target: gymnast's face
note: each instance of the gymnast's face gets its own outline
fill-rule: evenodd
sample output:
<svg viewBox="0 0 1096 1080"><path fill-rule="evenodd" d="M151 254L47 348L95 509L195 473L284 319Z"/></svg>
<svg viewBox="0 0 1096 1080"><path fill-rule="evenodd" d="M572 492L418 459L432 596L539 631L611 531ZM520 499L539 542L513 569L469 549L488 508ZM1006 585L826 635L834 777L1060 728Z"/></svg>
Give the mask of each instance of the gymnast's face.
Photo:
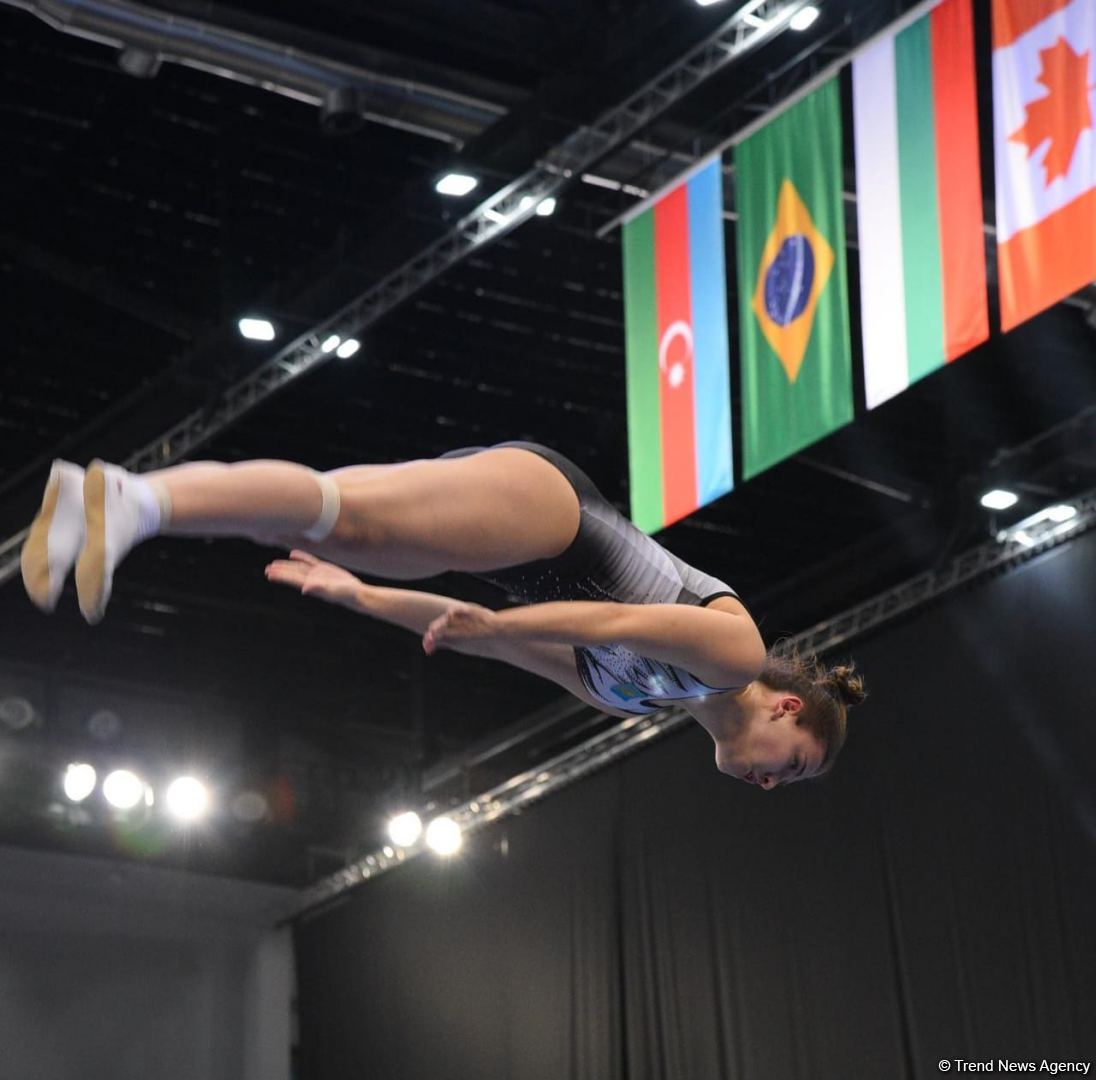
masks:
<svg viewBox="0 0 1096 1080"><path fill-rule="evenodd" d="M769 790L818 775L826 754L822 742L797 722L804 702L796 694L762 688L763 692L748 708L739 729L720 743L717 764L722 772Z"/></svg>

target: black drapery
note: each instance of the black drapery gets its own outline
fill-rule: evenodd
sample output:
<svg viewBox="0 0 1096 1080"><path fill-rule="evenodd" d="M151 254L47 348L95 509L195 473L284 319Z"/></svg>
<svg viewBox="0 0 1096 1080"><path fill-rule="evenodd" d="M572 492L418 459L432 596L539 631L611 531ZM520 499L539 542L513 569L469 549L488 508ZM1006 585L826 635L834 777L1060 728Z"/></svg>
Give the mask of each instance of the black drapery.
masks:
<svg viewBox="0 0 1096 1080"><path fill-rule="evenodd" d="M675 736L471 838L468 852L448 864L424 857L349 894L344 903L297 926L303 1080L373 1077L389 1080L582 1079L673 1080L939 1077L939 1060L1096 1061L1096 702L1091 665L1096 605L1096 534L1082 537L886 629L855 649L872 695L852 716L856 730L832 777L767 794L722 776L713 767L711 742L699 728Z"/></svg>

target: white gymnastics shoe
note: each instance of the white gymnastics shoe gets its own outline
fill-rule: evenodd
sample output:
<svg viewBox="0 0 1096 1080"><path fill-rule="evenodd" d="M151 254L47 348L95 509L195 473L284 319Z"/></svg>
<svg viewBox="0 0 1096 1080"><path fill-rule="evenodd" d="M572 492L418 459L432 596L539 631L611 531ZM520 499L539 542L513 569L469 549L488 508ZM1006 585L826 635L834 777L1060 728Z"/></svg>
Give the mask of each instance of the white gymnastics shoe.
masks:
<svg viewBox="0 0 1096 1080"><path fill-rule="evenodd" d="M102 619L111 594L114 570L133 546L158 532L161 517L159 500L148 481L119 467L96 460L87 467L83 484L83 503L85 518L84 546L76 563L76 585L80 609L87 622L94 624Z"/></svg>
<svg viewBox="0 0 1096 1080"><path fill-rule="evenodd" d="M39 512L32 523L21 553L21 571L27 595L43 612L51 613L55 608L66 579L76 560L85 536L85 520L83 500L84 470L75 464L57 459L52 465Z"/></svg>

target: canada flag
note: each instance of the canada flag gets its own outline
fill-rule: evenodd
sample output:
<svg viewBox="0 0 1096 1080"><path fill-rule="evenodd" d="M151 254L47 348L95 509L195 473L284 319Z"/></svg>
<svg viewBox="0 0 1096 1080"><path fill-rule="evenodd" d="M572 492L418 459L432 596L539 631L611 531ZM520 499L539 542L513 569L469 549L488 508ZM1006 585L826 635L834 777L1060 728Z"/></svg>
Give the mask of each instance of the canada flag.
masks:
<svg viewBox="0 0 1096 1080"><path fill-rule="evenodd" d="M993 67L998 267L1002 330L1007 330L1096 279L1096 0L993 0Z"/></svg>

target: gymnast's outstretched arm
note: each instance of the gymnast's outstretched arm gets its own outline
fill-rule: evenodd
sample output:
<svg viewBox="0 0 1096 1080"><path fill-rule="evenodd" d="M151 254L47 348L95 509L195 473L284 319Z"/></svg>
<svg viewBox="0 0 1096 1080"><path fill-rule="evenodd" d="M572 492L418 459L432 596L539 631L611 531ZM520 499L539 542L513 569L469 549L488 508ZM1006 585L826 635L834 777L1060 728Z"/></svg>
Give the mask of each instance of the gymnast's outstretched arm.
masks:
<svg viewBox="0 0 1096 1080"><path fill-rule="evenodd" d="M303 551L294 550L288 559L275 560L266 567L267 580L297 589L304 595L324 600L422 635L439 618L451 612L463 612L483 623L497 615L489 609L445 596L407 589L378 586L365 583L349 572ZM623 717L631 714L606 709L604 704L590 697L578 676L572 648L564 644L516 640L493 635L484 635L453 642L447 646L461 653L505 662L556 683L586 703L604 712Z"/></svg>
<svg viewBox="0 0 1096 1080"><path fill-rule="evenodd" d="M421 635L435 619L453 609L469 605L449 597L407 589L368 585L347 570L300 550L293 550L288 559L275 560L266 567L266 576L269 581L298 589L302 595L317 598L401 627ZM490 650L486 641L469 641L461 651L473 655L487 656Z"/></svg>
<svg viewBox="0 0 1096 1080"><path fill-rule="evenodd" d="M472 640L557 643L578 646L618 644L683 668L714 686L743 686L756 678L765 663L766 651L753 620L730 612L686 604L633 604L596 601L563 601L529 605L498 612L451 610L440 613L425 633L424 644L429 652L441 645L452 648Z"/></svg>

